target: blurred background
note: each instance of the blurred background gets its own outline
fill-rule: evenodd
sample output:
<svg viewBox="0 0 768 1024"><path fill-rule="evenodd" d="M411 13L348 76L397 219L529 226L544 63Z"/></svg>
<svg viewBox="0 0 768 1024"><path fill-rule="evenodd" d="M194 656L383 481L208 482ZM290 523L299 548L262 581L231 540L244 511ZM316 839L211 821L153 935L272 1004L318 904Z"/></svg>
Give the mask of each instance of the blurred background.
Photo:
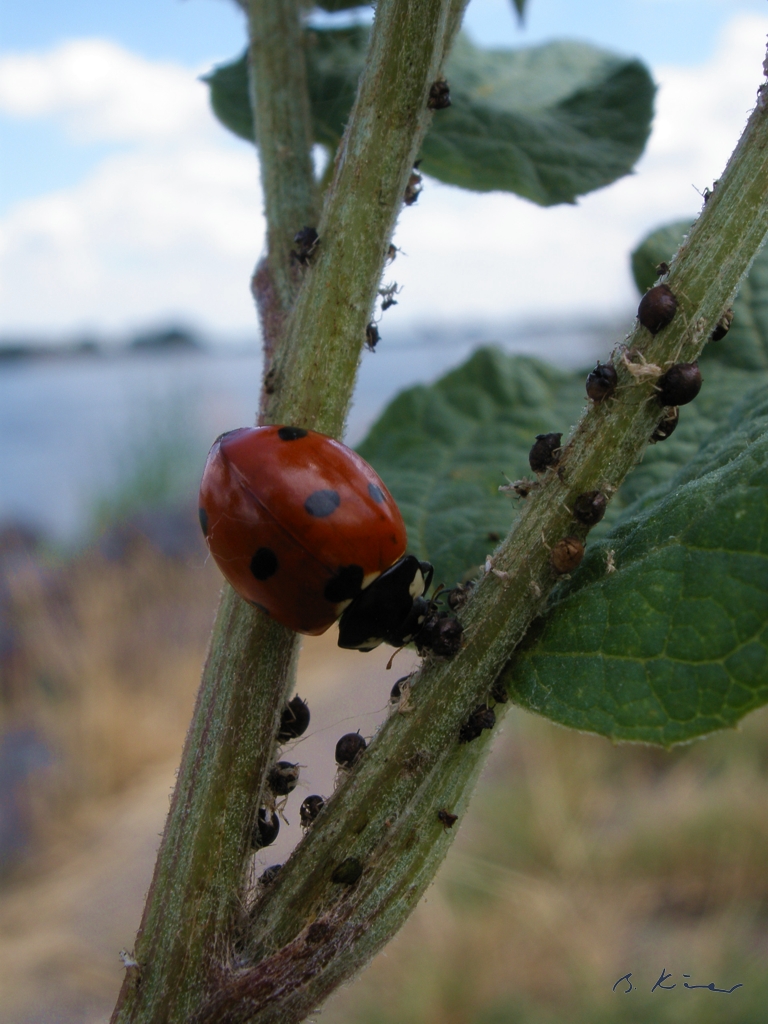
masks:
<svg viewBox="0 0 768 1024"><path fill-rule="evenodd" d="M0 1024L106 1022L122 976L118 950L132 946L221 584L206 555L194 514L196 486L210 441L222 430L253 422L260 381L259 336L248 285L264 236L256 154L214 121L200 75L241 52L245 38L241 12L226 0L71 0L5 0L0 15L0 551ZM754 714L740 730L671 753L609 744L512 711L508 714L475 800L437 882L396 941L322 1012L332 1024L689 1021L762 1022L768 1000L768 883L766 879L768 715ZM629 325L636 303L627 254L649 229L698 212L702 192L718 177L753 105L768 31L766 0L532 1L522 28L508 0L471 0L465 27L477 43L493 47L526 45L560 37L581 39L645 59L659 85L653 134L635 173L571 206L544 210L511 195L466 193L427 179L419 203L403 212L395 240L401 251L384 278L403 289L379 325L382 342L364 356L346 439L356 444L393 394L413 382L432 380L487 341L574 368L607 353ZM257 854L255 872L286 857L299 835L298 806L307 794L333 791L333 745L344 731L372 733L386 713L391 682L410 667L406 652L386 671L387 654L338 651L333 633L304 644L298 691L312 706L311 730L284 755L306 766L275 845ZM743 985L728 995L682 987L688 984ZM665 967L675 988L650 992Z"/></svg>

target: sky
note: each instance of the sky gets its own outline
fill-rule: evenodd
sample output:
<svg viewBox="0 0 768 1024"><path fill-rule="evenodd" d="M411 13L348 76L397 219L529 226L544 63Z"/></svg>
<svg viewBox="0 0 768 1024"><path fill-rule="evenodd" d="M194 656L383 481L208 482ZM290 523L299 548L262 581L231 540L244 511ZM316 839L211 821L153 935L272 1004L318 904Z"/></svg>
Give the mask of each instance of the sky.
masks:
<svg viewBox="0 0 768 1024"><path fill-rule="evenodd" d="M120 336L155 325L184 322L222 339L253 337L257 328L247 282L265 239L254 147L229 135L213 118L200 74L240 53L246 40L242 14L231 0L69 0L3 0L0 30L0 336L62 339L91 335ZM417 324L525 323L543 318L614 318L636 303L627 254L647 231L669 220L697 214L702 192L720 174L753 105L768 32L768 1L756 0L530 0L525 27L517 25L510 0L471 0L464 26L478 44L497 47L529 45L560 37L582 39L645 60L659 86L653 134L635 173L571 206L543 209L509 194L473 194L427 180L418 204L403 211L394 241L403 251L385 277L403 287L396 306L385 314L387 329L405 331Z"/></svg>

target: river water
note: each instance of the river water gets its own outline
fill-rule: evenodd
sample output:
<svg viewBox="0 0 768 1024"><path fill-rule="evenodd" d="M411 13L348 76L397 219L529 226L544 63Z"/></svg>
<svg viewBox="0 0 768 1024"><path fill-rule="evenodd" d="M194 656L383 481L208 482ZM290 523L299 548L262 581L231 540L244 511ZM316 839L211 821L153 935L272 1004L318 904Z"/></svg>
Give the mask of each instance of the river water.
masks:
<svg viewBox="0 0 768 1024"><path fill-rule="evenodd" d="M56 543L71 544L84 540L92 529L94 508L119 488L126 471L136 473L136 462L159 450L192 452L201 471L210 441L224 430L253 423L260 382L261 360L257 350L233 350L222 347L208 351L128 353L0 362L0 523L20 522L37 528ZM350 445L360 441L385 405L399 390L418 382L428 382L464 360L482 339L475 333L433 329L408 339L392 339L364 355L346 437ZM564 330L559 328L508 334L503 349L545 355L563 367L583 366L609 349L605 329Z"/></svg>

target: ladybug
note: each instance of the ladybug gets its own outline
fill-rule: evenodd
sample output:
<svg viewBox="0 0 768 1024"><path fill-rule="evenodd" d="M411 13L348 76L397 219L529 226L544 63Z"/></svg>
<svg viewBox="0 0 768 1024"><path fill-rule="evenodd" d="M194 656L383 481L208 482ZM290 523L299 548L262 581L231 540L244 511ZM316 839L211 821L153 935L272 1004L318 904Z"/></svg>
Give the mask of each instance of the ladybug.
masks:
<svg viewBox="0 0 768 1024"><path fill-rule="evenodd" d="M348 447L323 434L293 426L266 426L237 429L221 435L210 449L200 489L199 518L208 546L221 572L242 597L294 631L310 635L321 635L340 617L339 647L369 651L384 642L400 647L416 639L431 609L424 596L434 574L432 565L406 553L406 530L400 511L387 488L369 464Z"/></svg>

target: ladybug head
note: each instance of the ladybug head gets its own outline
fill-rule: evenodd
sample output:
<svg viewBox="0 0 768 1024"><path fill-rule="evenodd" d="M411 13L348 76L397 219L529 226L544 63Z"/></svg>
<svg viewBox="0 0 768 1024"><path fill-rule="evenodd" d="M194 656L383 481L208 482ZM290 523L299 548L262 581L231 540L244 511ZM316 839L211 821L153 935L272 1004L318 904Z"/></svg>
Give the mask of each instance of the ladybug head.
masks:
<svg viewBox="0 0 768 1024"><path fill-rule="evenodd" d="M339 627L339 647L369 651L384 642L399 648L413 641L422 655L431 650L442 656L451 656L459 650L461 643L462 627L454 616L439 612L434 601L429 601L423 596L431 583L434 569L430 563L418 560L414 555L406 555L378 577L354 599L341 616Z"/></svg>

